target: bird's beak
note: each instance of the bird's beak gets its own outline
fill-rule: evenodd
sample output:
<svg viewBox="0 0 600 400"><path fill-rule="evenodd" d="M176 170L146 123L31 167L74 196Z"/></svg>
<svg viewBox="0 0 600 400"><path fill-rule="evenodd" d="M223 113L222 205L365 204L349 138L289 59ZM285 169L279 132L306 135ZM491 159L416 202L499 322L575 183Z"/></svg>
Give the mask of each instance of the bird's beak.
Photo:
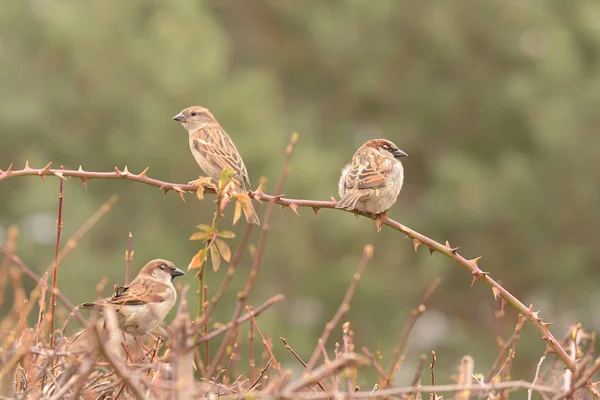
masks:
<svg viewBox="0 0 600 400"><path fill-rule="evenodd" d="M172 118L174 120L180 122L184 122L186 121L186 117L184 116L182 112L180 112Z"/></svg>
<svg viewBox="0 0 600 400"><path fill-rule="evenodd" d="M184 272L178 268L175 268L171 274L172 278L176 278L174 277L185 275L185 272Z"/></svg>
<svg viewBox="0 0 600 400"><path fill-rule="evenodd" d="M398 158L403 157L408 155L403 151L398 149L392 152L392 153L395 158Z"/></svg>

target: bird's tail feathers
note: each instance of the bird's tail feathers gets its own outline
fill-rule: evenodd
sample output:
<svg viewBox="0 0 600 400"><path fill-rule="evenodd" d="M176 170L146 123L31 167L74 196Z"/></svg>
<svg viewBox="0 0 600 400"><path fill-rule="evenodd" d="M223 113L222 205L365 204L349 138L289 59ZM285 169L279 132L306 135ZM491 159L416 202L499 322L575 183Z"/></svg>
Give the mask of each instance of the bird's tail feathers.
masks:
<svg viewBox="0 0 600 400"><path fill-rule="evenodd" d="M260 225L260 221L257 213L256 210L253 205L251 200L247 201L246 203L246 201L242 202L242 205L245 217L247 222L253 224Z"/></svg>
<svg viewBox="0 0 600 400"><path fill-rule="evenodd" d="M359 193L353 192L351 193L347 192L344 195L340 200L335 207L348 210L352 210L356 208L357 203L362 197L363 196Z"/></svg>

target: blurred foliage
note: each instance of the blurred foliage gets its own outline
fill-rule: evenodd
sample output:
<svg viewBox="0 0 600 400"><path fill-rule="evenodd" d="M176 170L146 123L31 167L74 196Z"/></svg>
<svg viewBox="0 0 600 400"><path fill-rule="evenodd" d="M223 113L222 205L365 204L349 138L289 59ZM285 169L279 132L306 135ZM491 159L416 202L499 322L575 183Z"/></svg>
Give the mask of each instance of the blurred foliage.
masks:
<svg viewBox="0 0 600 400"><path fill-rule="evenodd" d="M315 1L114 1L92 2L35 0L6 2L0 17L0 169L11 163L41 167L51 160L66 167L104 171L127 165L134 173L150 166L149 176L184 183L202 173L189 153L186 131L170 118L187 105L208 106L235 141L245 160L254 188L262 175L268 178L267 192L272 190L281 170L285 146L292 131L301 132L284 193L290 197L325 199L335 195L339 170L367 138L388 137L405 150L406 186L389 216L439 241L448 240L467 257L484 256L479 264L527 304L532 302L560 337L575 320L594 330L600 327L597 315L600 220L600 168L597 100L600 96L600 3L594 0L417 2L389 0ZM288 210L276 211L262 269L249 303L255 304L280 291L288 300L261 317L263 331L274 337L285 336L300 355L309 355L324 324L338 306L353 275L365 242L375 245L375 256L362 278L347 318L352 321L357 343L389 355L411 310L435 275L444 278L425 315L415 329L400 380L408 383L421 352L436 350L440 371L453 371L464 353L474 355L477 371L487 372L497 353L495 303L487 286L470 287L471 276L438 254L431 259L423 249L414 255L411 243L389 228L376 235L373 222L340 212L322 211L316 219L311 210L300 209L300 218ZM115 283L123 280L128 231L133 231L136 271L147 261L160 256L185 267L199 246L187 239L198 223L209 223L214 205L210 196L201 202L188 195L186 204L171 193L165 200L156 188L125 181L90 181L86 191L73 179L65 187L64 238L68 237L113 193L121 195L118 203L61 265L59 285L73 303L91 299L96 284L104 275ZM58 186L55 179L23 178L0 182L0 239L8 226L16 223L22 230L18 253L39 272L52 261ZM544 345L528 324L516 350L515 376L531 378ZM246 254L229 295L215 312L215 320L227 321L250 264ZM507 338L517 319L508 309L501 328ZM211 292L217 289L224 270L207 275ZM297 365L281 346L274 345L285 366ZM230 225L233 208L228 207L224 224ZM192 275L181 281L196 286ZM340 328L330 344L342 337ZM240 237L242 224L233 227Z"/></svg>

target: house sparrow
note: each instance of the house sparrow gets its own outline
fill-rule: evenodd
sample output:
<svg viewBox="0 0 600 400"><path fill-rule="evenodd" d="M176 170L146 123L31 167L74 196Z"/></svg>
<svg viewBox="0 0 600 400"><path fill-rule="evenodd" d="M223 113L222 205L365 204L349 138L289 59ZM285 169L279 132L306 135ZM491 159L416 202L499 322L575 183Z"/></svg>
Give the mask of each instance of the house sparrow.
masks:
<svg viewBox="0 0 600 400"><path fill-rule="evenodd" d="M116 312L120 329L125 332L135 337L140 336L152 330L162 322L176 302L177 294L172 282L175 277L186 274L171 262L163 259L156 259L147 263L133 281L126 285L121 285L116 287L112 296L92 303L83 303L78 307L86 309L96 309L103 312L104 307L110 307Z"/></svg>
<svg viewBox="0 0 600 400"><path fill-rule="evenodd" d="M185 109L173 117L173 120L180 122L189 133L189 143L192 154L204 172L218 182L223 171L226 167L234 172L233 178L234 182L233 192L247 192L250 187L248 175L245 165L234 143L209 110L200 106L193 106ZM260 221L251 201L248 201L248 206L243 208L247 222L259 225Z"/></svg>
<svg viewBox="0 0 600 400"><path fill-rule="evenodd" d="M343 168L338 187L341 198L336 207L348 210L352 210L385 216L387 212L395 202L403 184L404 173L402 164L397 158L408 155L387 139L374 139L366 142L356 151L351 162Z"/></svg>

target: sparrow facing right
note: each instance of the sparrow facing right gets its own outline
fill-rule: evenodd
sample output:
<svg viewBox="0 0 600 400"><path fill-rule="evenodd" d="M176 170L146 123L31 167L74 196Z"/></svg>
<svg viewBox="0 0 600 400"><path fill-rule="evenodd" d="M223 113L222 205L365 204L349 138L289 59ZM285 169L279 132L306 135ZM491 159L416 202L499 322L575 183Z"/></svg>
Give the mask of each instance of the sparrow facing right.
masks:
<svg viewBox="0 0 600 400"><path fill-rule="evenodd" d="M228 168L234 172L233 178L234 182L233 192L248 192L250 185L248 174L241 156L232 140L209 110L200 106L193 106L185 109L173 117L173 120L180 122L188 132L190 149L196 161L204 172L218 182L224 169ZM248 223L260 224L257 213L251 201L247 201L247 207L242 207Z"/></svg>
<svg viewBox="0 0 600 400"><path fill-rule="evenodd" d="M177 294L172 282L175 277L186 274L171 262L163 259L156 259L147 263L141 270L136 278L128 284L116 287L112 296L95 302L83 303L78 307L86 309L95 309L101 311L106 307L112 308L117 314L120 329L125 332L135 337L140 336L156 328L164 319L176 302Z"/></svg>
<svg viewBox="0 0 600 400"><path fill-rule="evenodd" d="M403 167L398 158L408 155L389 140L383 139L374 139L366 142L356 151L351 162L344 167L338 184L340 199L336 207L348 210L355 210L376 215L385 215L395 202L403 185L404 173Z"/></svg>

